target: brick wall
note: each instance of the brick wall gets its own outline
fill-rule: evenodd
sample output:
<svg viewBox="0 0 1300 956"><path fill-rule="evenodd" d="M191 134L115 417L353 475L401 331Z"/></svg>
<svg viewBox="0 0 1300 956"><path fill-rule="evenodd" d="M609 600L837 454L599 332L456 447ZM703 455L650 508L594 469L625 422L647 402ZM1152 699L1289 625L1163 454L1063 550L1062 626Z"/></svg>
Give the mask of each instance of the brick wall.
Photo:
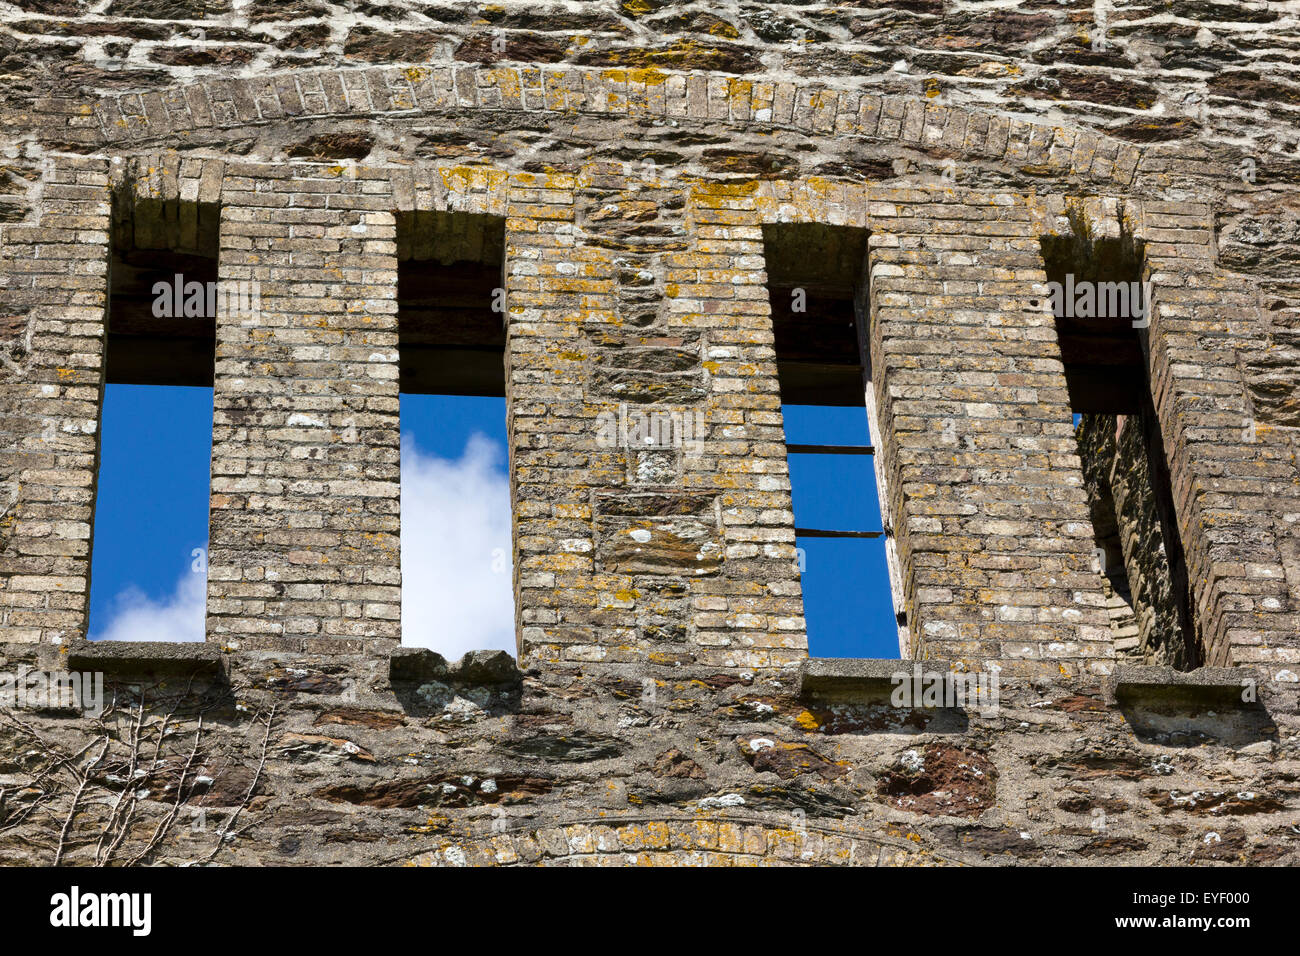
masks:
<svg viewBox="0 0 1300 956"><path fill-rule="evenodd" d="M1208 663L1295 663L1300 657L1300 620L1295 609L1295 503L1300 490L1295 469L1295 433L1273 426L1271 410L1254 406L1246 383L1245 355L1276 348L1260 308L1260 289L1244 278L1216 269L1208 206L1202 204L1145 202L1142 207L1147 256L1145 277L1153 286L1150 359L1153 396L1163 428L1174 492Z"/></svg>
<svg viewBox="0 0 1300 956"><path fill-rule="evenodd" d="M507 285L510 328L510 396L523 653L549 661L699 663L731 667L779 667L807 655L796 576L793 525L763 269L761 229L748 188L682 188L673 183L641 181L617 165L593 165L574 177L522 177L512 188L507 234ZM667 427L647 449L634 434L640 415L659 415Z"/></svg>
<svg viewBox="0 0 1300 956"><path fill-rule="evenodd" d="M484 166L197 162L152 154L130 162L126 187L139 195L221 203L221 279L262 283L259 319L223 322L219 331L209 636L213 639L398 638L394 213L403 208L490 211L506 216L510 392L519 572L517 608L526 652L553 660L706 660L735 667L791 664L807 652L798 590L761 246L761 224L794 220L858 225L872 232L871 347L908 624L922 655L1104 666L1111 655L1080 475L1044 291L1039 238L1067 227L1062 198L980 190L867 187L818 181L711 183L645 163L586 163L571 173L525 173ZM1206 441L1205 422L1226 432L1252 421L1250 356L1271 346L1256 287L1213 265L1205 204L1133 203L1155 292L1151 361L1201 628L1213 661L1288 660L1295 632L1287 574L1295 544L1290 523L1231 503L1232 528L1210 478L1228 466L1265 496L1295 493L1287 471L1290 432L1263 419L1248 449ZM1170 163L1116 148L1107 166L1084 134L1039 138L1039 127L871 97L804 97L796 89L755 110L765 92L666 80L629 99L574 99L577 109L678 110L743 120L938 143L1100 175L1166 176ZM321 83L317 110L410 106L437 77L385 75L389 97L377 104L375 74L333 83L313 75L269 87L257 116L268 123ZM704 440L695 452L602 447L601 422L632 408L700 418ZM111 137L238 121L242 95L232 91L227 119L206 91L164 122L106 127ZM84 582L85 531L60 524L70 543L52 548ZM10 302L23 309L50 300L11 282ZM58 217L62 183L43 189L42 216ZM8 228L7 261L37 232ZM1227 350L1210 354L1195 321L1220 336ZM503 89L501 73L478 72L474 89ZM1238 309L1226 317L1195 319L1195 309Z"/></svg>
<svg viewBox="0 0 1300 956"><path fill-rule="evenodd" d="M59 641L84 634L88 613L91 529L96 478L107 297L109 205L108 164L103 159L58 158L43 171L41 216L34 226L6 226L0 257L5 309L18 349L11 349L0 386L4 410L0 462L5 511L0 520L0 624L7 642Z"/></svg>
<svg viewBox="0 0 1300 956"><path fill-rule="evenodd" d="M1114 654L1092 551L1094 546L1062 367L1046 299L1046 276L1031 211L1012 195L953 196L914 190L874 202L871 247L872 366L883 431L884 452L917 656L984 660L1014 657L1028 666L1054 660L1104 664Z"/></svg>
<svg viewBox="0 0 1300 956"><path fill-rule="evenodd" d="M276 168L232 163L226 167L222 190L220 276L223 283L257 282L257 316L218 316L210 530L208 637L231 646L255 646L267 637L313 647L318 641L397 639L400 633L399 455L396 251L393 202L388 173L352 166Z"/></svg>

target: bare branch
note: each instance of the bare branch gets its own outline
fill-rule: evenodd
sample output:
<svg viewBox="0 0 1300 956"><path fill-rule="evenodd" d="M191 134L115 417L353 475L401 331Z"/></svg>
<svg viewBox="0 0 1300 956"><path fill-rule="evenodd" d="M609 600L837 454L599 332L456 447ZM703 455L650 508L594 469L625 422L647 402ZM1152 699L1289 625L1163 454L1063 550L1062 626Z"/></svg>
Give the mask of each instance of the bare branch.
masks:
<svg viewBox="0 0 1300 956"><path fill-rule="evenodd" d="M237 836L240 831L235 831L234 826L240 814L250 803L265 767L269 742L276 710L273 704L266 718L266 731L263 738L258 766L250 785L243 799L219 834L217 841L209 855L204 859L204 863L210 862L218 853L226 841L226 835Z"/></svg>
<svg viewBox="0 0 1300 956"><path fill-rule="evenodd" d="M70 830L78 811L80 801L89 782L90 774L106 754L111 742L109 738L105 737L100 752L81 773L79 783L61 830L53 861L54 866L60 866Z"/></svg>
<svg viewBox="0 0 1300 956"><path fill-rule="evenodd" d="M144 849L127 863L128 866L138 865L154 851L162 839L170 830L179 814L184 798L184 786L188 774L198 753L200 740L203 729L203 715L199 717L193 744L182 768L177 787L176 797L170 812L158 825Z"/></svg>

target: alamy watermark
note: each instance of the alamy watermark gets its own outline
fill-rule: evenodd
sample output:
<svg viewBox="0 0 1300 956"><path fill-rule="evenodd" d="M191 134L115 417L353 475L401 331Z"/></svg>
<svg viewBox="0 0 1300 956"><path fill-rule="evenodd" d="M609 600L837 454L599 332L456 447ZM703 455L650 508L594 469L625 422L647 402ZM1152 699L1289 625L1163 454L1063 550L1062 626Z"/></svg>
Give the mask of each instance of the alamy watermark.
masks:
<svg viewBox="0 0 1300 956"><path fill-rule="evenodd" d="M1148 328L1151 297L1151 282L1112 282L1076 281L1073 274L1066 274L1064 283L1052 281L1048 283L1052 312L1056 318L1113 318L1130 319L1134 328Z"/></svg>
<svg viewBox="0 0 1300 956"><path fill-rule="evenodd" d="M617 413L606 410L597 415L597 444L603 448L622 448L630 450L649 450L682 449L686 457L697 457L703 454L707 435L707 426L704 411L696 409L629 408L627 403L620 403Z"/></svg>
<svg viewBox="0 0 1300 956"><path fill-rule="evenodd" d="M253 280L224 280L213 282L186 281L183 274L176 273L171 282L159 281L152 286L153 297L152 312L156 318L198 318L237 317L258 318L261 310L260 282Z"/></svg>
<svg viewBox="0 0 1300 956"><path fill-rule="evenodd" d="M16 673L0 673L0 707L25 710L60 709L79 709L85 716L99 717L104 710L103 672L53 672L36 670L25 665L19 667Z"/></svg>
<svg viewBox="0 0 1300 956"><path fill-rule="evenodd" d="M50 925L57 928L104 927L130 928L134 937L150 936L152 896L149 892L81 892L78 885L73 885L67 893L55 893L50 899L51 912L49 918Z"/></svg>
<svg viewBox="0 0 1300 956"><path fill-rule="evenodd" d="M893 686L890 699L892 706L915 708L959 708L977 711L983 717L997 716L999 705L999 685L997 673L990 672L923 671L918 662L911 672L899 671L892 674L889 680Z"/></svg>

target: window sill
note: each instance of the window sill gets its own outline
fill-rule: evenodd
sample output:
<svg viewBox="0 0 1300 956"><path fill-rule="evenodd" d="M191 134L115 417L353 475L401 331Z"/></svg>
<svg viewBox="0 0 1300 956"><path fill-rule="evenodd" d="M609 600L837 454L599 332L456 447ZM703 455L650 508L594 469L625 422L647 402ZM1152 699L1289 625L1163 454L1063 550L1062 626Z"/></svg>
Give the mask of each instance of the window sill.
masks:
<svg viewBox="0 0 1300 956"><path fill-rule="evenodd" d="M911 675L915 664L920 663L924 672L946 673L951 670L950 662L937 660L918 661L897 659L812 658L801 665L798 693L802 694L864 690L876 692L892 689L896 684L895 677L900 674Z"/></svg>
<svg viewBox="0 0 1300 956"><path fill-rule="evenodd" d="M1113 674L1101 681L1104 697L1108 703L1125 700L1143 700L1161 697L1227 702L1238 699L1248 682L1259 682L1259 673L1249 668L1222 668L1204 667L1194 671L1182 672L1166 666L1122 665L1116 667ZM864 691L878 692L895 687L895 676L901 674L912 675L914 666L919 664L924 674L946 674L953 668L949 661L933 659L922 660L835 658L812 658L801 664L798 690L799 694Z"/></svg>
<svg viewBox="0 0 1300 956"><path fill-rule="evenodd" d="M221 671L222 651L217 645L204 642L162 642L76 641L66 645L66 663L69 670L112 673L153 674L215 675Z"/></svg>
<svg viewBox="0 0 1300 956"><path fill-rule="evenodd" d="M1259 683L1259 673L1247 668L1202 667L1196 670L1184 672L1166 666L1122 665L1116 667L1113 674L1104 682L1104 692L1107 702L1164 698L1193 699L1209 702L1231 703L1240 700L1245 686Z"/></svg>

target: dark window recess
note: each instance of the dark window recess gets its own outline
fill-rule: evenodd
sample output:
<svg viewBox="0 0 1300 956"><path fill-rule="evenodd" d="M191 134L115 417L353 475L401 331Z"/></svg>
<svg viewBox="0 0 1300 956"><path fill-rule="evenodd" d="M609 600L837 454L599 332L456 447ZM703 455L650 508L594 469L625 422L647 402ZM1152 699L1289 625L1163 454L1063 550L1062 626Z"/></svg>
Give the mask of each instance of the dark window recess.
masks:
<svg viewBox="0 0 1300 956"><path fill-rule="evenodd" d="M503 397L504 393L505 321L503 288L504 220L499 217L466 213L422 212L397 214L400 390L404 393Z"/></svg>
<svg viewBox="0 0 1300 956"><path fill-rule="evenodd" d="M860 350L854 299L866 251L865 230L812 224L788 224L763 227L771 308L782 403L798 405L860 406L864 403L863 357Z"/></svg>
<svg viewBox="0 0 1300 956"><path fill-rule="evenodd" d="M1043 243L1049 283L1057 283L1055 321L1081 459L1116 650L1120 656L1187 670L1203 664L1202 641L1196 632L1192 590L1174 508L1172 487L1160 423L1154 409L1148 373L1146 312L1124 309L1079 308L1078 291L1090 284L1093 290L1119 284L1131 291L1141 290L1142 309L1149 307L1141 281L1143 254L1140 244L1127 239L1092 239L1077 222L1075 231L1084 239L1050 238ZM1076 290L1073 309L1069 290Z"/></svg>
<svg viewBox="0 0 1300 956"><path fill-rule="evenodd" d="M897 657L899 625L889 580L885 531L879 511L872 447L869 443L865 402L867 383L856 305L865 277L866 231L815 224L765 225L764 239L777 368L784 415L810 652L815 656Z"/></svg>
<svg viewBox="0 0 1300 956"><path fill-rule="evenodd" d="M106 384L212 386L214 380L216 329L215 313L206 307L217 280L219 206L179 201L137 200L117 192L113 195L109 279L110 292L105 360ZM186 309L175 310L175 290L179 285L183 307L186 288L198 283L205 306L201 315L185 315ZM161 303L160 295L171 301Z"/></svg>

